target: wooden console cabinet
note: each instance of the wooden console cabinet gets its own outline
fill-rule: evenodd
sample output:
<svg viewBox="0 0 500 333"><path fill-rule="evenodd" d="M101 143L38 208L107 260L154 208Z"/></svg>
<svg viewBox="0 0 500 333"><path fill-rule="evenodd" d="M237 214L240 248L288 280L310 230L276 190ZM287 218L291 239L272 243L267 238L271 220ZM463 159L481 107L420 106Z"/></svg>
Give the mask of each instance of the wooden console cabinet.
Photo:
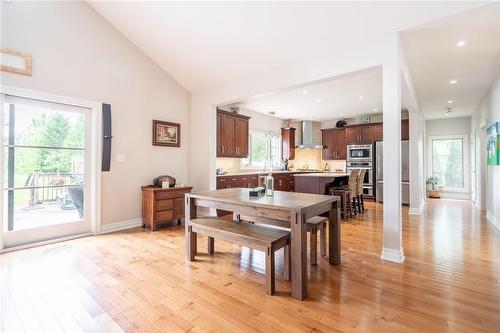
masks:
<svg viewBox="0 0 500 333"><path fill-rule="evenodd" d="M185 193L190 193L192 188L193 187L172 187L167 189L148 186L142 186L142 213L143 225L144 227L147 223L153 231L157 229L157 225L164 222L168 222L174 219L178 219L178 225L184 217L185 197Z"/></svg>

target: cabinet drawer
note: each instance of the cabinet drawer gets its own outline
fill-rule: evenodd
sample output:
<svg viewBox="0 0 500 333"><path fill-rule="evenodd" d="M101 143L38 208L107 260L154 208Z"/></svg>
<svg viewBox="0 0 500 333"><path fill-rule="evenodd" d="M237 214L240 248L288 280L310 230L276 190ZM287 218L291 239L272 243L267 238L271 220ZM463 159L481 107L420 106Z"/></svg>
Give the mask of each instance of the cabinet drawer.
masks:
<svg viewBox="0 0 500 333"><path fill-rule="evenodd" d="M156 203L156 211L160 211L165 210L172 209L174 205L173 204L173 200L157 200Z"/></svg>
<svg viewBox="0 0 500 333"><path fill-rule="evenodd" d="M173 219L173 210L171 209L169 210L167 210L156 212L156 220L158 221L162 221L169 220Z"/></svg>
<svg viewBox="0 0 500 333"><path fill-rule="evenodd" d="M166 191L164 192L159 192L155 193L155 198L156 200L169 199L182 197L185 195L182 193L180 193L176 191Z"/></svg>

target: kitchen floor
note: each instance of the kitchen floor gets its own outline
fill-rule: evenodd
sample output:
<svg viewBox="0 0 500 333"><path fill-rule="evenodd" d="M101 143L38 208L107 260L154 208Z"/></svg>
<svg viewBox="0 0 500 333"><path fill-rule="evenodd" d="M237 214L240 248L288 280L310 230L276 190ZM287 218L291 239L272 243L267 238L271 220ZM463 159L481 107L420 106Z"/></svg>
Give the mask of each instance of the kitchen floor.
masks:
<svg viewBox="0 0 500 333"><path fill-rule="evenodd" d="M498 258L500 234L469 201L431 200L426 206L424 216L407 216L407 207L403 208L403 244L407 261L400 265L380 260L383 225L383 205L367 202L368 211L342 224L342 266L331 266L324 257L314 266L309 266L310 296L303 303L291 297L289 283L280 278L277 284L277 296L266 296L264 285L264 253L216 241L214 257L206 255L206 242L200 241L200 259L191 264L184 258L184 226L170 225L156 232L138 229L79 239L1 255L1 332L87 332L91 331L134 332L239 332L313 332L497 332L500 325L500 262ZM277 254L277 276L282 271L282 252Z"/></svg>

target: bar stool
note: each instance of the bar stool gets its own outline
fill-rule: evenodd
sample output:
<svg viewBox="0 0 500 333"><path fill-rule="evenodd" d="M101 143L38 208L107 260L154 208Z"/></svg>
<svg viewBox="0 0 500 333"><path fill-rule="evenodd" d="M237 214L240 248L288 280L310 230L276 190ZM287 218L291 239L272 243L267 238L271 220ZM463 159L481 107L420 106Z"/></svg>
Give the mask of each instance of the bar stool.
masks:
<svg viewBox="0 0 500 333"><path fill-rule="evenodd" d="M365 175L367 171L366 169L361 169L358 176L356 190L356 195L355 200L357 200L357 203L355 203L355 209L357 205L357 207L359 212L360 213L364 212L365 209L364 204L364 198L363 187Z"/></svg>
<svg viewBox="0 0 500 333"><path fill-rule="evenodd" d="M329 195L335 195L340 196L341 200L341 212L344 217L351 217L356 214L356 208L354 204L354 199L357 194L357 180L359 175L360 169L353 169L350 173L347 186L339 187L333 187L329 189Z"/></svg>
<svg viewBox="0 0 500 333"><path fill-rule="evenodd" d="M320 248L321 256L326 256L326 226L328 219L324 217L319 216L315 216L307 220L306 225L307 232L309 232L310 238L310 264L315 265L317 264L317 236L318 230L320 233Z"/></svg>

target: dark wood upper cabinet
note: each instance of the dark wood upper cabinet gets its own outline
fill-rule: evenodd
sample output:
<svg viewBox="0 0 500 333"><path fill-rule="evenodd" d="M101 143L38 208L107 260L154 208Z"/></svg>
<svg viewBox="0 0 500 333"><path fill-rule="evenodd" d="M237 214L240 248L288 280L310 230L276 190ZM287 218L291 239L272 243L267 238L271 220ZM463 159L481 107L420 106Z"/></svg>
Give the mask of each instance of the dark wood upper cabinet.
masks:
<svg viewBox="0 0 500 333"><path fill-rule="evenodd" d="M326 129L322 130L322 143L324 147L322 153L322 160L340 160L346 159L347 154L346 133L346 129L340 129L335 128L331 129Z"/></svg>
<svg viewBox="0 0 500 333"><path fill-rule="evenodd" d="M337 142L337 151L336 158L334 159L338 159L345 160L347 157L347 147L346 134L346 130L345 128L343 129L338 129L336 130L337 134L336 138Z"/></svg>
<svg viewBox="0 0 500 333"><path fill-rule="evenodd" d="M222 131L223 115L218 113L217 114L217 121L216 125L217 131L217 156L221 156L223 154L222 149Z"/></svg>
<svg viewBox="0 0 500 333"><path fill-rule="evenodd" d="M236 157L243 158L248 156L249 117L227 111L217 110L217 157Z"/></svg>
<svg viewBox="0 0 500 333"><path fill-rule="evenodd" d="M235 140L236 146L236 153L237 157L248 157L249 129L249 123L248 119L236 118Z"/></svg>
<svg viewBox="0 0 500 333"><path fill-rule="evenodd" d="M405 119L401 121L401 139L404 140L409 140L409 120L407 119Z"/></svg>
<svg viewBox="0 0 500 333"><path fill-rule="evenodd" d="M346 140L347 144L353 144L360 143L361 141L361 130L360 126L355 126L351 127L347 127L346 130Z"/></svg>
<svg viewBox="0 0 500 333"><path fill-rule="evenodd" d="M374 125L374 141L383 141L383 124L381 123L379 123Z"/></svg>
<svg viewBox="0 0 500 333"><path fill-rule="evenodd" d="M364 143L370 143L375 141L374 128L374 126L372 125L367 125L365 126L361 126L361 142Z"/></svg>
<svg viewBox="0 0 500 333"><path fill-rule="evenodd" d="M222 154L225 156L235 156L236 154L235 129L236 131L236 118L231 116L223 115L222 122Z"/></svg>
<svg viewBox="0 0 500 333"><path fill-rule="evenodd" d="M281 129L282 139L282 160L288 159L289 160L293 160L295 157L295 133L296 129L291 127L289 128L283 128Z"/></svg>

